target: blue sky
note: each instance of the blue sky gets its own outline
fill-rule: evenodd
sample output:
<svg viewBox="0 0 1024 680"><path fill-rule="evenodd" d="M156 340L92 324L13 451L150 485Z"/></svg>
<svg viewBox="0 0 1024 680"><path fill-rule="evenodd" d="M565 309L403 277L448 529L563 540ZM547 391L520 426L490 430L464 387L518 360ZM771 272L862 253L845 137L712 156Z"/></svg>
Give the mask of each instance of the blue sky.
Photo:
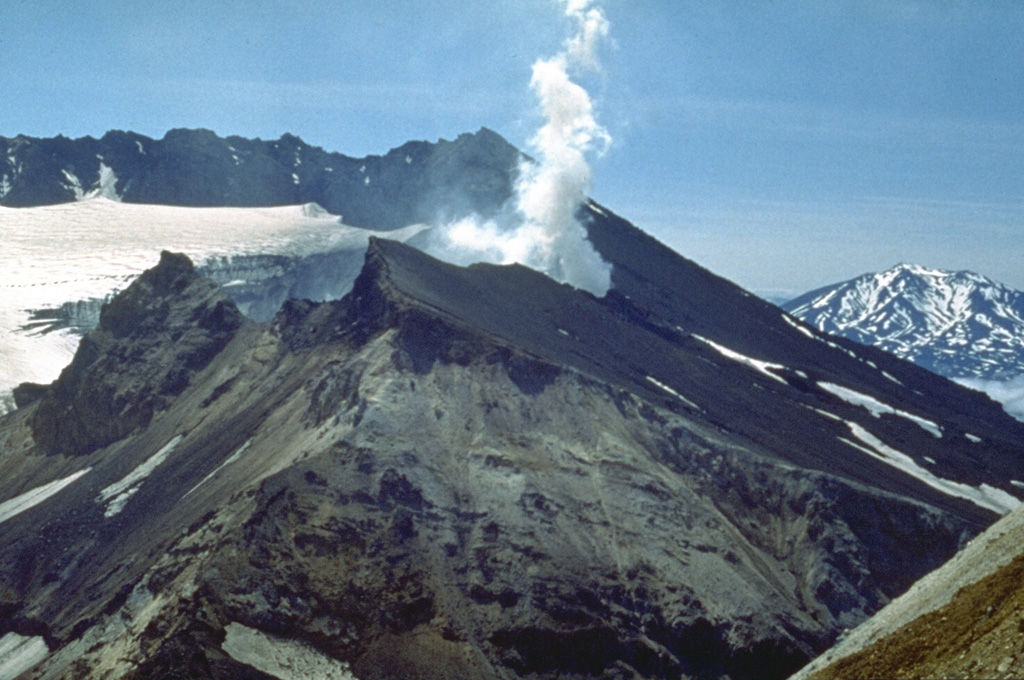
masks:
<svg viewBox="0 0 1024 680"><path fill-rule="evenodd" d="M793 294L907 260L941 268L970 268L1024 290L1024 2L883 1L597 0L611 24L611 41L602 52L603 73L580 75L614 143L595 163L592 196L690 258L760 293ZM523 148L539 123L529 81L532 62L556 53L571 28L555 0L508 0L399 2L392 0L229 0L83 3L66 0L3 0L0 11L0 136L99 136L109 129L128 129L159 138L171 127L206 127L219 133L274 138L291 131L312 144L355 156L383 152L409 139L437 140L488 126Z"/></svg>

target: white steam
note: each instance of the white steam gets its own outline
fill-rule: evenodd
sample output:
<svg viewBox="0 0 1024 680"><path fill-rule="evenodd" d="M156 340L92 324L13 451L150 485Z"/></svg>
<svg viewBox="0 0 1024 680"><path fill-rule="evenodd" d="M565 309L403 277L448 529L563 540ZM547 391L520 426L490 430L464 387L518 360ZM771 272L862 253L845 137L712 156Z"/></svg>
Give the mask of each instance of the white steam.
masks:
<svg viewBox="0 0 1024 680"><path fill-rule="evenodd" d="M609 24L599 9L590 7L592 0L560 0L566 14L577 26L558 54L534 64L530 83L539 100L539 106L545 122L528 144L535 161L521 163L514 199L514 210L507 217L485 221L474 215L438 229L428 251L445 259L461 264L483 261L501 264L519 263L543 272L555 279L600 296L605 294L611 286L611 265L603 261L587 238L586 231L575 217L590 188L591 173L587 158L588 153L604 153L611 139L606 130L595 121L591 99L586 90L571 79L570 71L581 69L598 70L597 46L608 35Z"/></svg>

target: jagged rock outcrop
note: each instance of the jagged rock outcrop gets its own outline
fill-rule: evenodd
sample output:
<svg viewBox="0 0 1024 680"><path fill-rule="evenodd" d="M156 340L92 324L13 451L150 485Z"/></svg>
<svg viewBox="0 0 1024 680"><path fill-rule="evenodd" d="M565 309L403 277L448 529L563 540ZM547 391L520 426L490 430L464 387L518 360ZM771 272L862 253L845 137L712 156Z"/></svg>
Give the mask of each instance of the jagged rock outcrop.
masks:
<svg viewBox="0 0 1024 680"><path fill-rule="evenodd" d="M321 669L324 677L388 678L784 677L953 552L998 515L971 495L1024 476L1019 450L1021 426L988 401L890 357L854 355L807 336L773 309L676 257L664 256L636 229L605 213L594 213L590 231L597 246L618 252L616 294L600 300L519 266L450 267L400 243L373 240L351 294L336 302L289 301L269 325L238 322L237 310L179 258L170 255L113 301L73 365L43 399L0 420L0 646L20 650L0 660L33 678L282 677L274 663ZM854 433L868 430L919 460L926 450L935 472L962 485L939 490L876 456ZM821 387L839 380L900 407L877 416ZM75 426L71 434L52 438L53 402ZM709 298L687 300L678 287L702 284ZM713 299L722 306L720 326L701 310ZM926 407L935 394L949 396L950 404ZM934 417L938 437L918 421Z"/></svg>
<svg viewBox="0 0 1024 680"><path fill-rule="evenodd" d="M154 415L188 387L191 375L203 369L246 321L237 308L213 282L198 277L187 257L163 252L159 266L142 274L127 290L102 307L98 328L85 336L73 360L50 389L41 390L26 385L21 388L22 401L39 401L30 422L36 444L47 452L64 455L85 455L116 441L149 424ZM192 302L187 308L178 302L179 296Z"/></svg>
<svg viewBox="0 0 1024 680"><path fill-rule="evenodd" d="M127 202L191 206L268 206L316 203L333 214L342 215L348 224L379 230L395 229L419 222L435 223L472 213L491 215L510 197L520 153L497 134L483 127L478 133L460 135L455 141L409 142L381 156L354 158L311 146L289 133L274 141L251 140L233 136L222 139L209 130L171 130L159 141L132 132L110 131L101 138L0 138L0 205L20 207L68 202L96 193Z"/></svg>

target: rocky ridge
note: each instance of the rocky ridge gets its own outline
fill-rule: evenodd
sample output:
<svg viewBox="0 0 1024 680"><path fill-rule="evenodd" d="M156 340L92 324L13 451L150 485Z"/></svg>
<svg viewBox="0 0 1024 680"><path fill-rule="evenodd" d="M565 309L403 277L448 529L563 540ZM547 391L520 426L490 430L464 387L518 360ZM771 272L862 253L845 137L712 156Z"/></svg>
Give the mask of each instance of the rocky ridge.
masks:
<svg viewBox="0 0 1024 680"><path fill-rule="evenodd" d="M436 223L470 213L491 216L511 195L516 169L523 156L498 134L483 128L476 133L460 135L455 141L408 142L382 156L354 158L312 146L290 133L271 141L233 136L222 138L208 130L174 129L158 141L133 132L111 131L100 138L65 138L0 137L0 206L23 207L63 203L97 195L127 202L188 206L273 206L315 203L333 214L343 216L347 224L379 230L395 229L419 222Z"/></svg>
<svg viewBox="0 0 1024 680"><path fill-rule="evenodd" d="M453 268L399 243L373 240L352 293L338 302L289 301L267 326L243 322L232 304L179 258L170 255L106 307L76 362L32 404L0 420L0 647L27 650L10 656L29 677L273 677L266 649L354 677L783 677L936 565L997 516L989 510L921 483L838 439L844 420L807 414L816 407L861 423L910 452L925 445L939 470L966 483L1002 484L1024 475L1017 465L1021 427L984 399L896 360L817 342L765 304L675 256L663 255L638 230L596 206L589 226L596 245L616 254L616 294L600 300L519 266ZM815 385L841 379L941 422L941 438L899 415L874 416ZM113 433L93 409L113 402L100 381L108 371L128 387L125 406L159 395L145 414ZM214 343L192 352L188 334L206 319ZM661 293L668 284L703 284L704 299ZM715 340L749 352L762 333L760 361L724 352ZM701 312L714 295L737 303L712 318ZM948 405L927 409L935 393L949 396ZM69 437L48 438L58 418Z"/></svg>

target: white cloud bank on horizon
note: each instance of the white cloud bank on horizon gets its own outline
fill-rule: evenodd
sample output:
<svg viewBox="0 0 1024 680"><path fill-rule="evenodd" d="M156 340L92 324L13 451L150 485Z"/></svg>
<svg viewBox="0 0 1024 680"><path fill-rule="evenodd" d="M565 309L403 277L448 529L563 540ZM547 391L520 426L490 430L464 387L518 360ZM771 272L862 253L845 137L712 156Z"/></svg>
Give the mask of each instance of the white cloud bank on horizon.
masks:
<svg viewBox="0 0 1024 680"><path fill-rule="evenodd" d="M591 185L591 171L587 158L590 153L603 153L611 141L609 134L595 119L591 99L586 90L570 78L570 71L579 69L600 70L596 48L608 35L610 26L601 10L591 6L591 0L562 0L566 16L576 23L576 31L565 42L561 51L549 59L540 59L533 64L530 85L537 98L545 122L528 144L537 161L521 163L512 208L502 217L486 220L473 215L439 228L426 248L431 254L461 265L483 261L499 264L519 263L545 273L554 279L601 296L611 287L611 268L594 249L576 215Z"/></svg>

